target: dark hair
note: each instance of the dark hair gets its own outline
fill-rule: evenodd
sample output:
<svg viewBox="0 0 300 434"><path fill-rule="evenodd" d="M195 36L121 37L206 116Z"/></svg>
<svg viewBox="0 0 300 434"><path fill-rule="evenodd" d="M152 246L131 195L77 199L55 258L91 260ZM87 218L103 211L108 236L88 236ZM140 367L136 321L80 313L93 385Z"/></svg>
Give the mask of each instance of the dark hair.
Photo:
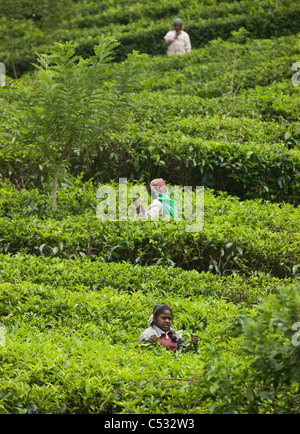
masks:
<svg viewBox="0 0 300 434"><path fill-rule="evenodd" d="M172 308L171 310L170 306L165 303L160 303L162 304L155 305L153 309L153 317L155 318L159 316L163 311L168 310L172 313Z"/></svg>

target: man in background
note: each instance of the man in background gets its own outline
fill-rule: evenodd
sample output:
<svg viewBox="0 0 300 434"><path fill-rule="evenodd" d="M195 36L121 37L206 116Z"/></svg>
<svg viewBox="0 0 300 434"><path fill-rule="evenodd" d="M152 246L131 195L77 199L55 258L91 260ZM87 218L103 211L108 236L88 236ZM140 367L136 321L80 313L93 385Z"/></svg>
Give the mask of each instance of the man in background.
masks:
<svg viewBox="0 0 300 434"><path fill-rule="evenodd" d="M164 38L168 46L168 50L167 54L170 56L176 54L185 54L191 52L191 44L189 35L185 32L182 20L178 18L173 21L173 29L166 34Z"/></svg>

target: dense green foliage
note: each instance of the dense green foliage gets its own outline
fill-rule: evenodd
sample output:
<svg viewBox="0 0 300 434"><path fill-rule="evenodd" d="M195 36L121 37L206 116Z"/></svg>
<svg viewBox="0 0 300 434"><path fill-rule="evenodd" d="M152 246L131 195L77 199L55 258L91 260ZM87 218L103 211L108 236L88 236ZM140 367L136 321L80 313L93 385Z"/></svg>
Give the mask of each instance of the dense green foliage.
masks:
<svg viewBox="0 0 300 434"><path fill-rule="evenodd" d="M91 257L100 257L106 261L130 261L134 264L163 264L201 271L210 271L225 275L234 272L252 274L254 270L260 270L278 277L293 277L299 274L299 209L287 204L280 206L276 204L251 201L242 202L224 194L216 198L210 190L205 191L205 223L201 232L188 232L187 227L192 223L183 221L167 222L159 222L131 221L128 216L128 222L110 221L100 222L95 212L100 201L96 197L96 188L89 183L83 185L78 178L59 192L58 200L61 204L59 210L52 210L49 195L42 194L37 190L18 192L5 184L1 190L2 202L0 222L1 253L16 253L21 250L31 253L45 256L54 255L64 258L87 255L88 249Z"/></svg>
<svg viewBox="0 0 300 434"><path fill-rule="evenodd" d="M84 0L63 2L59 0L52 2L45 0L34 1L30 0L2 0L5 4L3 16L0 23L5 32L1 32L2 57L7 58L9 69L13 75L14 69L17 76L32 68L30 64L34 59L35 54L32 47L42 50L48 49L53 41L77 40L78 44L78 55L91 56L99 33L115 37L121 44L115 56L119 60L124 59L127 54L135 50L154 55L165 53L164 35L171 26L171 19L178 14L186 21L186 29L191 36L195 49L204 46L210 41L218 38L229 39L232 32L242 27L246 28L254 39L267 39L273 37L292 35L300 31L299 18L300 11L298 0L279 0L280 6L276 11L274 0L234 1L225 1L219 2L194 0L187 5L184 0L177 0L170 4L167 0L156 2L125 1L98 1Z"/></svg>
<svg viewBox="0 0 300 434"><path fill-rule="evenodd" d="M11 331L6 348L1 350L1 370L4 380L1 384L1 412L35 413L52 412L189 412L250 412L263 410L273 411L287 404L291 411L299 412L299 404L291 386L299 378L299 348L291 345L289 329L291 322L297 319L299 307L299 288L281 291L279 281L260 277L247 279L232 275L227 278L214 277L209 273L197 274L164 267L143 267L126 264L108 264L79 259L61 262L58 258L35 258L31 256L18 255L14 257L3 256L0 273L6 283L1 284L1 317ZM197 330L201 342L198 352L173 356L159 348L140 347L136 342L137 330L145 327L145 311L151 312L151 307L158 298L173 304L177 328L184 328L186 339L189 332ZM258 309L252 307L258 285L262 294L275 293ZM228 291L237 296L239 291L244 291L238 304L227 302L232 298ZM260 341L251 338L251 333L261 333ZM172 396L172 401L166 400L166 394ZM282 304L287 305L283 315Z"/></svg>
<svg viewBox="0 0 300 434"><path fill-rule="evenodd" d="M292 0L225 0L161 1L23 0L2 0L3 12L0 19L0 61L7 67L6 85L0 87L0 318L6 329L5 345L0 347L0 413L189 413L300 413L299 387L300 329L300 205L300 87L292 83L293 65L300 61L300 2ZM184 213L179 221L147 221L131 219L111 221L101 221L96 211L102 201L97 195L98 188L108 184L118 192L120 178L128 179L127 187L146 186L154 177L163 177L170 186L204 186L204 224L200 231L189 232L191 222ZM190 352L174 354L157 345L139 345L136 339L145 328L155 303L168 302L174 310L174 329L181 329ZM188 55L167 57L164 36L176 16L183 18L194 49ZM191 332L199 335L199 348L194 352L190 339Z"/></svg>

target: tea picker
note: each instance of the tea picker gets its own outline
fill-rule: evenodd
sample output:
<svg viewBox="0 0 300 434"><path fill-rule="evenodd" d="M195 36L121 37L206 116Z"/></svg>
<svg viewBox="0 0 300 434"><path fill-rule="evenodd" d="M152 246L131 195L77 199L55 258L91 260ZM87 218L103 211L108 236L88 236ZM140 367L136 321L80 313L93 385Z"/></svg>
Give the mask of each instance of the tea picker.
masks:
<svg viewBox="0 0 300 434"><path fill-rule="evenodd" d="M184 31L184 26L182 21L179 17L173 21L173 30L169 31L164 37L165 41L168 46L168 50L167 52L168 56L175 55L180 55L190 53L192 48L189 35Z"/></svg>
<svg viewBox="0 0 300 434"><path fill-rule="evenodd" d="M158 217L156 218L167 216L171 218L176 218L178 215L177 204L175 200L170 198L167 191L167 187L165 182L162 178L158 178L151 181L150 186L152 201L148 208L145 210L140 201L140 199L137 195L132 201L136 208L138 216L146 218L151 217Z"/></svg>
<svg viewBox="0 0 300 434"><path fill-rule="evenodd" d="M173 316L172 309L165 302L154 306L153 312L148 321L148 328L141 333L138 339L138 343L144 343L153 344L159 341L159 343L167 349L175 352L179 350L186 353L188 350L186 343L182 337L182 330L176 331L171 327ZM195 352L197 348L199 337L195 334L191 334L191 339Z"/></svg>

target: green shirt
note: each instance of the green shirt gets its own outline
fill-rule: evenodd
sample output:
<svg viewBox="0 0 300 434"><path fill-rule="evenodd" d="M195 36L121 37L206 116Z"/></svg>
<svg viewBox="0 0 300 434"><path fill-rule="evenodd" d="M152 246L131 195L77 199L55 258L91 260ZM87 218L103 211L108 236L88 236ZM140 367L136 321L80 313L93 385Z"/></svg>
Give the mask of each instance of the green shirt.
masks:
<svg viewBox="0 0 300 434"><path fill-rule="evenodd" d="M169 216L175 218L179 215L178 214L177 204L175 200L170 198L168 193L164 193L160 194L157 194L156 197L162 204L163 206L163 216Z"/></svg>

